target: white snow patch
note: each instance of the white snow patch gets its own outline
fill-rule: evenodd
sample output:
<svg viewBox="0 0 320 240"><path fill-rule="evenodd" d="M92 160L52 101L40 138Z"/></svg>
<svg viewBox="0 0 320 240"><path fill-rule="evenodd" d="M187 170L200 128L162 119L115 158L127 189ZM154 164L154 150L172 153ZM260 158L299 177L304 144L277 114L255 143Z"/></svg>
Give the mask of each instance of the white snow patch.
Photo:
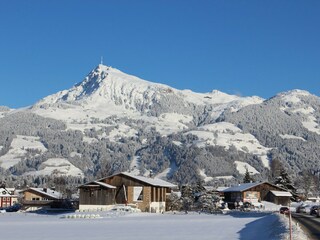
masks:
<svg viewBox="0 0 320 240"><path fill-rule="evenodd" d="M173 141L171 142L177 146L179 146L179 147L183 145L182 142L178 141Z"/></svg>
<svg viewBox="0 0 320 240"><path fill-rule="evenodd" d="M243 175L246 173L246 169L248 169L248 172L251 174L259 174L259 172L253 167L249 164L244 162L238 161L233 162L236 164L236 168L239 173Z"/></svg>
<svg viewBox="0 0 320 240"><path fill-rule="evenodd" d="M124 124L119 124L107 135L105 134L98 137L104 138L105 137L109 138L110 141L115 142L119 141L122 138L127 138L134 137L137 135L138 131Z"/></svg>
<svg viewBox="0 0 320 240"><path fill-rule="evenodd" d="M263 164L266 168L269 168L269 163L268 159L267 154L270 149L265 147L261 145L257 139L252 135L248 133L243 133L241 129L230 123L226 122L221 122L202 126L195 130L184 133L196 135L200 139L196 143L198 147L204 147L208 145L219 146L226 147L224 148L229 149L233 145L237 150L256 155L260 157Z"/></svg>
<svg viewBox="0 0 320 240"><path fill-rule="evenodd" d="M42 175L49 175L54 174L59 176L64 175L77 176L81 177L83 176L83 172L72 164L66 159L62 158L51 158L41 164L38 171L27 172L26 175L37 175L35 176Z"/></svg>
<svg viewBox="0 0 320 240"><path fill-rule="evenodd" d="M216 176L215 178L219 179L223 179L230 180L234 178L234 177L230 175L231 176Z"/></svg>
<svg viewBox="0 0 320 240"><path fill-rule="evenodd" d="M280 137L284 139L295 139L299 140L306 141L304 138L293 135L286 134L284 135L280 134Z"/></svg>
<svg viewBox="0 0 320 240"><path fill-rule="evenodd" d="M75 152L71 152L70 154L70 158L71 156L72 158L78 156L76 157L81 157L82 155L82 154Z"/></svg>
<svg viewBox="0 0 320 240"><path fill-rule="evenodd" d="M98 139L85 136L83 137L83 141L90 144L95 143L99 141Z"/></svg>
<svg viewBox="0 0 320 240"><path fill-rule="evenodd" d="M166 114L161 114L158 119L158 121L156 125L156 130L161 134L165 136L170 134L174 132L179 132L185 129L188 129L187 123L191 122L193 119L193 117L188 115L184 115L175 113L164 113Z"/></svg>
<svg viewBox="0 0 320 240"><path fill-rule="evenodd" d="M308 121L303 121L302 123L305 128L312 132L314 132L318 134L320 134L320 128L316 121L317 121L315 117L313 116L308 116Z"/></svg>
<svg viewBox="0 0 320 240"><path fill-rule="evenodd" d="M208 182L213 180L215 178L211 177L208 177L205 173L205 169L201 169L200 171L199 169L199 173L201 177L202 177L205 182Z"/></svg>
<svg viewBox="0 0 320 240"><path fill-rule="evenodd" d="M313 110L315 109L309 106L302 108L297 108L292 110L293 113L301 113L305 115L308 115L314 113L315 110Z"/></svg>
<svg viewBox="0 0 320 240"><path fill-rule="evenodd" d="M13 166L23 159L28 152L28 150L37 150L41 152L43 152L47 151L47 150L44 145L40 142L40 138L39 137L29 136L17 135L13 140L11 144L10 149L6 154L0 157L0 163L1 167L7 169Z"/></svg>
<svg viewBox="0 0 320 240"><path fill-rule="evenodd" d="M170 177L175 173L173 172L176 172L178 167L177 167L175 163L171 163L170 167L165 169L165 170L159 173L154 177L158 178L163 179L165 180Z"/></svg>

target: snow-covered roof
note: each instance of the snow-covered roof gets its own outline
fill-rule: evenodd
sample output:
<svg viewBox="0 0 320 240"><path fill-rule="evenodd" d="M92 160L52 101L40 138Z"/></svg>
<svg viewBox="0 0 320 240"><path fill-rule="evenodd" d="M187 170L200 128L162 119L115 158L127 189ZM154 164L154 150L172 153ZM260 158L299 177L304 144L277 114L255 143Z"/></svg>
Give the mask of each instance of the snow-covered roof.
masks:
<svg viewBox="0 0 320 240"><path fill-rule="evenodd" d="M271 193L276 196L279 197L283 196L288 197L292 197L292 194L290 192L282 191L275 191L271 190Z"/></svg>
<svg viewBox="0 0 320 240"><path fill-rule="evenodd" d="M98 185L102 186L106 188L110 188L115 189L116 187L112 185L97 181L92 181L94 182L90 182L80 186L81 187L87 186L87 187L91 186L95 186Z"/></svg>
<svg viewBox="0 0 320 240"><path fill-rule="evenodd" d="M131 174L127 172L120 172L122 173L115 174L109 177L106 178L108 178L119 175L123 175L137 180L153 186L164 187L174 188L178 186L173 184L158 178L150 178L142 176L138 176Z"/></svg>
<svg viewBox="0 0 320 240"><path fill-rule="evenodd" d="M216 190L219 192L221 192L227 189L228 188L230 187L218 187Z"/></svg>
<svg viewBox="0 0 320 240"><path fill-rule="evenodd" d="M62 197L62 194L61 193L49 188L31 188L33 187L29 188L23 191L24 192L30 190L32 190L33 191L49 197L51 198L58 199Z"/></svg>
<svg viewBox="0 0 320 240"><path fill-rule="evenodd" d="M0 197L5 197L12 196L8 190L4 188L0 188Z"/></svg>
<svg viewBox="0 0 320 240"><path fill-rule="evenodd" d="M230 187L226 189L222 190L222 192L242 192L246 190L259 185L265 183L263 182L259 182L257 183L246 183L240 184L236 186Z"/></svg>
<svg viewBox="0 0 320 240"><path fill-rule="evenodd" d="M108 188L114 188L115 190L116 187L112 185L101 182L95 181L93 182L96 183L101 186Z"/></svg>

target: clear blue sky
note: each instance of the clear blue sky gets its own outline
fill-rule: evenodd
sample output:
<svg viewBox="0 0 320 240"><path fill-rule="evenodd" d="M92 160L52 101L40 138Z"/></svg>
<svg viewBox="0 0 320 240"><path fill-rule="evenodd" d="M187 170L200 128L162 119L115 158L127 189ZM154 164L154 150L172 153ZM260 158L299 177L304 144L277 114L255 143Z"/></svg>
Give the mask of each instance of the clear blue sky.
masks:
<svg viewBox="0 0 320 240"><path fill-rule="evenodd" d="M267 99L279 92L299 88L320 96L320 0L314 0L251 0L126 0L1 0L0 5L0 104L15 108L30 105L48 95L71 87L82 80L100 61L100 56L104 56L104 63L149 81L163 83L179 89L190 89L197 92L208 92L215 89L231 94L239 94L245 96L257 95Z"/></svg>

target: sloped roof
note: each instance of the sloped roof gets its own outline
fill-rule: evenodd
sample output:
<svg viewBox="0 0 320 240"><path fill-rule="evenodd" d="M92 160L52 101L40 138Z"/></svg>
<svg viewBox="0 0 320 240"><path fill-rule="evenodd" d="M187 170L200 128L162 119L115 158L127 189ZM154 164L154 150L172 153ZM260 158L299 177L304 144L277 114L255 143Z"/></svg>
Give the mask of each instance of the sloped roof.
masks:
<svg viewBox="0 0 320 240"><path fill-rule="evenodd" d="M271 190L271 192L274 196L281 197L281 196L288 197L292 197L292 194L290 192L284 191L275 191Z"/></svg>
<svg viewBox="0 0 320 240"><path fill-rule="evenodd" d="M12 196L8 190L4 188L0 188L0 197L8 197Z"/></svg>
<svg viewBox="0 0 320 240"><path fill-rule="evenodd" d="M115 176L122 175L132 178L145 183L152 186L165 187L174 188L178 186L171 183L158 178L150 178L142 176L138 176L131 174L127 172L120 172L122 173L115 174L109 177L102 179L107 179Z"/></svg>
<svg viewBox="0 0 320 240"><path fill-rule="evenodd" d="M115 189L116 187L112 185L97 181L92 181L94 182L91 182L84 184L78 187L82 188L81 187L95 186L97 185L107 188Z"/></svg>
<svg viewBox="0 0 320 240"><path fill-rule="evenodd" d="M246 183L243 183L236 186L233 186L221 191L222 192L242 192L247 190L253 187L259 186L259 185L263 184L267 184L276 188L280 190L287 191L287 190L283 188L265 181L265 182Z"/></svg>
<svg viewBox="0 0 320 240"><path fill-rule="evenodd" d="M257 183L246 183L240 184L236 186L230 187L226 189L222 190L222 192L242 192L246 190L259 185L264 183L265 182L261 183L263 182L259 182Z"/></svg>

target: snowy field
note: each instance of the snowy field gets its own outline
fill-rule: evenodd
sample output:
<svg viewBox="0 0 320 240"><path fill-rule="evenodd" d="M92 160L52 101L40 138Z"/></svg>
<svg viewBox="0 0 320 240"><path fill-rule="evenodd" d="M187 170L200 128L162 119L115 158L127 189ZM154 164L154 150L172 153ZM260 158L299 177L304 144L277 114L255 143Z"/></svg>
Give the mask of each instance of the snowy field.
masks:
<svg viewBox="0 0 320 240"><path fill-rule="evenodd" d="M108 239L119 240L134 239L145 240L150 239L173 240L192 240L197 239L201 240L249 239L270 240L275 239L287 239L287 232L286 219L278 214L273 213L244 213L236 212L224 215L213 215L193 213L186 214L182 213L175 214L169 213L164 214L132 213L128 214L120 213L96 212L95 217L99 214L101 218L82 218L89 215L84 213L74 213L67 215L51 215L28 213L0 213L0 225L2 230L1 239L47 240L55 239L74 240L79 239L102 240ZM67 216L79 217L77 218L62 218ZM300 235L298 239L303 239Z"/></svg>

